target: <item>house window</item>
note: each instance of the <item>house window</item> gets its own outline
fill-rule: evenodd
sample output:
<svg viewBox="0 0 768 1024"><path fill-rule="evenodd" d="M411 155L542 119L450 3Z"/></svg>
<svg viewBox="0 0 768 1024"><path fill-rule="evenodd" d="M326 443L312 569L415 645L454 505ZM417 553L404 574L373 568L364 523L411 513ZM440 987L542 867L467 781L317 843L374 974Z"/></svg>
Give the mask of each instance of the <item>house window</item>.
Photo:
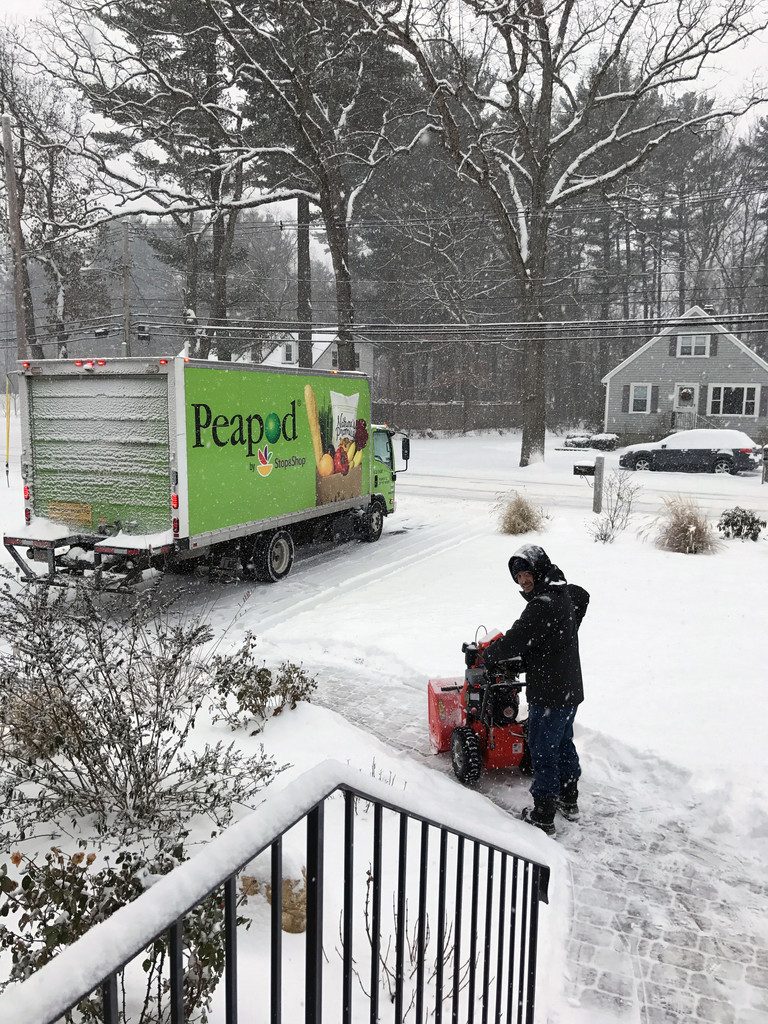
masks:
<svg viewBox="0 0 768 1024"><path fill-rule="evenodd" d="M646 413L650 411L651 389L651 384L631 384L630 407L630 412L635 413Z"/></svg>
<svg viewBox="0 0 768 1024"><path fill-rule="evenodd" d="M740 385L712 385L710 391L710 415L719 416L747 416L752 417L756 416L757 400L757 387Z"/></svg>
<svg viewBox="0 0 768 1024"><path fill-rule="evenodd" d="M338 351L336 347L333 347L331 356L332 366L334 369L338 368L339 362ZM360 354L356 349L354 359L355 370L359 370L360 366Z"/></svg>
<svg viewBox="0 0 768 1024"><path fill-rule="evenodd" d="M293 347L292 343L285 343L283 351L283 361L286 363L293 363Z"/></svg>
<svg viewBox="0 0 768 1024"><path fill-rule="evenodd" d="M710 349L710 335L702 334L686 334L678 336L677 356L682 357L708 357Z"/></svg>

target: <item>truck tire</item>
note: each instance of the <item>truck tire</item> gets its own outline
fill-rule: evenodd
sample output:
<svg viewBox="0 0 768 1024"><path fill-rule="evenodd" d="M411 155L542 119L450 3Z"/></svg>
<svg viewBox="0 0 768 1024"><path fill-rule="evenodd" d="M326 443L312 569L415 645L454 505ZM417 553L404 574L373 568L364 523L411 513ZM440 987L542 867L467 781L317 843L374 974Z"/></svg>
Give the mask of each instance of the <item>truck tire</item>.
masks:
<svg viewBox="0 0 768 1024"><path fill-rule="evenodd" d="M258 538L254 546L252 558L252 572L256 579L263 582L272 583L280 581L289 574L294 560L295 549L292 534L287 530L277 530ZM250 565L243 567L247 570L251 569Z"/></svg>
<svg viewBox="0 0 768 1024"><path fill-rule="evenodd" d="M383 531L384 517L384 511L379 501L373 501L364 513L362 527L362 536L365 541L373 543L379 540Z"/></svg>

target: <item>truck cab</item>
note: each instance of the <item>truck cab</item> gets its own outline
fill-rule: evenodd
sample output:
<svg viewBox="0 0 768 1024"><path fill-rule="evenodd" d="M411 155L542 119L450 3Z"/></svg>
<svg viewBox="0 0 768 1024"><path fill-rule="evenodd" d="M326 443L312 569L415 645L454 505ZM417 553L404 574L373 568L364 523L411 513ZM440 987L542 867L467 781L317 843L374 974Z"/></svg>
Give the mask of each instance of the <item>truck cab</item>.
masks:
<svg viewBox="0 0 768 1024"><path fill-rule="evenodd" d="M401 451L401 457L405 465L397 467L395 462L394 447L394 438L397 433L394 429L384 425L372 425L373 434L372 493L380 495L384 499L387 515L395 511L395 484L397 472L406 471L410 453L410 443L408 436L402 436Z"/></svg>

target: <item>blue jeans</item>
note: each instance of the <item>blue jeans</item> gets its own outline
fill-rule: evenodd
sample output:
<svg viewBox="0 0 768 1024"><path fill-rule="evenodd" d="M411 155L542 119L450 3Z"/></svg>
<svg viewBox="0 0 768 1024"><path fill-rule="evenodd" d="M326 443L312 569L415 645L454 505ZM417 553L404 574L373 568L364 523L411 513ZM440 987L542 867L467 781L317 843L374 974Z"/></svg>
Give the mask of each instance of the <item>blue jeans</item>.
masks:
<svg viewBox="0 0 768 1024"><path fill-rule="evenodd" d="M577 781L581 773L578 755L573 742L573 724L577 709L576 705L559 708L548 708L536 705L530 705L527 729L527 741L532 759L533 779L530 791L535 800L550 797L558 798L562 786L569 782Z"/></svg>

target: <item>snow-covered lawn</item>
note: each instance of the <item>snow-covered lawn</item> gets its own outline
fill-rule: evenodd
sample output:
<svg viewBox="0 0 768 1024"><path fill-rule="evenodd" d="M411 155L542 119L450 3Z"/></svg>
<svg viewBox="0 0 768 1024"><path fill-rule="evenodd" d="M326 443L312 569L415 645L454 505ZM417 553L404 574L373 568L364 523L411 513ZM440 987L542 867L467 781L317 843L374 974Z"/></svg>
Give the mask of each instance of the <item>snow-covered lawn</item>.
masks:
<svg viewBox="0 0 768 1024"><path fill-rule="evenodd" d="M515 486L542 503L551 516L545 532L524 538L542 544L569 579L587 588L592 600L580 634L586 698L577 718L577 742L583 755L582 824L558 824L560 848L570 855L575 912L563 898L549 912L549 935L559 935L558 914L570 914L569 977L541 969L552 1024L626 1020L642 1024L704 1020L749 1022L768 1019L768 901L764 865L768 860L768 701L768 540L727 542L713 555L688 556L659 551L636 531L657 512L664 494L691 493L714 517L733 504L768 512L768 488L755 476L637 474L642 489L632 526L612 545L596 544L587 533L592 496L587 483L571 474L584 452L549 450L546 464L518 469L518 437L490 435L412 441L412 467L398 478L398 508L377 545L352 544L299 558L290 577L278 586L257 586L200 575L185 582L184 608L204 610L234 644L247 629L257 634L266 661L301 661L320 681L317 704L271 724L265 735L268 748L295 765L276 785L331 755L366 773L372 766L428 793L436 816L448 805L489 823L500 819L486 798L513 814L526 804L526 783L514 773L482 779L475 795L453 783L446 759L429 756L426 722L426 680L462 672L461 644L481 626L506 628L524 607L506 569L518 539L498 534L491 507L498 494ZM18 471L14 464L10 501L0 501L0 530L16 529L21 516Z"/></svg>

